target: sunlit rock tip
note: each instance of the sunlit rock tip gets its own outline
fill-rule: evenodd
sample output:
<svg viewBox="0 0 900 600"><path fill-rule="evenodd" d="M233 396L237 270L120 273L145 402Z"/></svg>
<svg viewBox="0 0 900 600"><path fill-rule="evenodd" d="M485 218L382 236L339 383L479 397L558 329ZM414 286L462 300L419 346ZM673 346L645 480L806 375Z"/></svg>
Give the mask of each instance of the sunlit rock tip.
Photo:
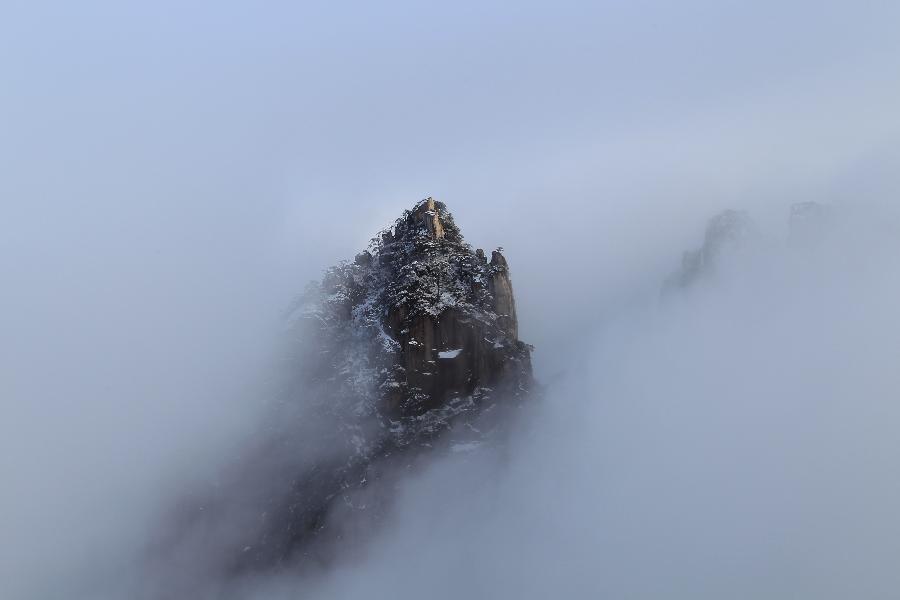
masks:
<svg viewBox="0 0 900 600"><path fill-rule="evenodd" d="M429 197L418 205L417 214L421 214L431 236L436 239L441 239L445 236L441 220L440 209L438 208L434 199Z"/></svg>

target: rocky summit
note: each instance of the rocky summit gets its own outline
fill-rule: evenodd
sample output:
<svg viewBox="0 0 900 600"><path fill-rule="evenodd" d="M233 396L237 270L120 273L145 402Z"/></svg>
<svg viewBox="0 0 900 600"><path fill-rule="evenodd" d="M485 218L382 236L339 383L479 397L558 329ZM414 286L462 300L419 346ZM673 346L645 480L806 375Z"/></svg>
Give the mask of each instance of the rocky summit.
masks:
<svg viewBox="0 0 900 600"><path fill-rule="evenodd" d="M403 213L389 228L379 233L356 258L328 269L321 281L311 283L288 313L288 351L283 371L287 373L274 395L270 417L254 444L202 500L178 527L180 534L191 529L190 538L214 539L221 530L229 534L216 543L218 558L209 558L210 568L239 574L275 567L293 568L338 560L343 549L365 539L367 531L376 527L391 505L392 489L427 456L442 452L474 452L499 446L511 413L532 390L531 347L518 339L518 321L509 264L499 248L488 255L468 245L444 203L427 198Z"/></svg>
<svg viewBox="0 0 900 600"><path fill-rule="evenodd" d="M342 402L350 401L355 412L379 416L387 421L432 421L434 413L462 403L478 404L501 391L514 398L528 390L531 376L529 347L518 339L518 322L508 263L498 248L488 261L484 252L467 245L445 205L430 198L417 204L372 241L368 250L358 255L354 261L329 269L321 283L310 286L298 310L297 332L303 346L314 351L305 358L310 380L326 379L340 388Z"/></svg>

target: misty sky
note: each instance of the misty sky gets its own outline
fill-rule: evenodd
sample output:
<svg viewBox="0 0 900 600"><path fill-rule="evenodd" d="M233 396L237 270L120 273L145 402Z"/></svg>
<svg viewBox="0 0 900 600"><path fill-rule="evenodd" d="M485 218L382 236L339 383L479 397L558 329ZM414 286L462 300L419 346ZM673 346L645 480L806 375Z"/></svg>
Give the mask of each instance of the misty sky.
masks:
<svg viewBox="0 0 900 600"><path fill-rule="evenodd" d="M133 548L173 480L201 473L251 413L242 396L269 355L280 310L322 269L363 249L372 235L425 195L445 201L473 246L506 248L516 288L522 338L535 345L535 371L574 398L597 386L572 373L573 358L602 357L626 374L638 364L666 365L652 349L684 338L682 315L660 329L644 328L625 357L610 360L606 333L656 292L685 249L698 245L706 218L724 208L749 209L773 240L785 238L788 205L803 199L896 211L900 189L900 3L808 1L474 2L51 2L6 0L0 4L0 418L0 531L8 532L0 552L0 578L14 598L40 577L67 581L95 556L108 562L111 548ZM865 333L859 346L894 351L874 324L895 333L891 312L880 304L845 326ZM816 299L816 286L796 288L762 278L770 307L786 297ZM841 382L882 381L873 398L896 384L885 364L875 361L876 374L854 367ZM865 274L845 281L893 300L900 286ZM652 397L657 391L606 382L610 397ZM415 540L417 521L390 543L401 549ZM897 516L873 500L878 517L895 527ZM830 444L826 428L805 434L811 443ZM432 493L426 484L410 492L412 507ZM714 327L699 339L720 344L723 331ZM686 471L702 477L716 470L701 462ZM685 356L709 357L709 348L698 342ZM522 489L515 481L499 493L506 500ZM606 449L627 454L631 446L618 440ZM762 486L783 484L776 476L756 478ZM748 357L740 355L723 369L727 374ZM639 413L624 411L623 419L640 424ZM582 454L576 441L561 459ZM830 554L809 570L839 561ZM667 431L655 421L646 435ZM841 297L828 307L843 315ZM616 410L598 407L600 421ZM863 437L866 421L851 428ZM872 264L892 265L889 254ZM776 332L778 318L761 329ZM843 462L838 475L855 472Z"/></svg>
<svg viewBox="0 0 900 600"><path fill-rule="evenodd" d="M616 268L624 261L650 262L651 244L674 239L685 245L708 214L723 207L768 203L783 221L783 206L794 197L852 196L852 186L835 185L881 154L894 152L899 129L898 8L893 2L688 2L620 3L293 3L218 3L7 2L0 10L0 62L4 79L0 195L4 200L4 269L41 264L49 275L34 282L49 294L67 294L94 275L147 280L134 265L145 265L166 289L194 271L205 278L201 290L234 286L234 267L241 270L240 294L279 292L278 301L335 260L352 255L411 203L429 194L448 202L473 244L506 247L518 272L518 285L535 288L523 300L526 317L543 283L561 284L577 273L571 257L594 250L593 268L609 283L631 271ZM611 238L596 239L593 220L620 221ZM552 336L527 317L522 331Z"/></svg>

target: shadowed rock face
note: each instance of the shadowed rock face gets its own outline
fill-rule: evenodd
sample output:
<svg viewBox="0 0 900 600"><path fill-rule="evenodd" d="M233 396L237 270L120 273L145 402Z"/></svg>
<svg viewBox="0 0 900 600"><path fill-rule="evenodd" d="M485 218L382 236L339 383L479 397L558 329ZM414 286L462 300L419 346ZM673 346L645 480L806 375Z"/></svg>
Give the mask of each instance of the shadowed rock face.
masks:
<svg viewBox="0 0 900 600"><path fill-rule="evenodd" d="M518 327L509 267L500 250L494 251L490 262L466 243L445 205L430 198L418 203L372 240L368 250L326 272L321 282L312 283L288 315L291 352L286 366L290 375L281 387L265 434L202 503L202 513L190 512L179 527L187 538L208 538L219 530L230 530L218 560L229 573L334 560L336 542L365 538L364 531L375 526L389 504L391 483L426 453L492 446L500 440L508 408L517 406L533 386L529 346L518 340Z"/></svg>

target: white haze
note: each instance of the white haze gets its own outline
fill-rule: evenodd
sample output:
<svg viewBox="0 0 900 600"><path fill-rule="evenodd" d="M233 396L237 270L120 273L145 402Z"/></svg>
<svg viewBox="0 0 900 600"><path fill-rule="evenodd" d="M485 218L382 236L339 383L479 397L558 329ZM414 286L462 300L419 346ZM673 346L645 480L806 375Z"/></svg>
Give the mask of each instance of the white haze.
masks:
<svg viewBox="0 0 900 600"><path fill-rule="evenodd" d="M203 7L161 2L134 9L115 3L9 3L0 20L3 77L0 197L0 598L71 598L108 580L110 592L145 585L139 555L159 519L186 485L207 478L253 432L284 306L320 270L363 249L370 236L426 194L445 200L474 246L505 246L519 303L522 338L536 345L535 367L548 395L522 417L505 466L467 458L442 460L404 487L390 522L358 563L312 581L265 579L238 593L250 598L560 597L659 598L893 598L900 531L898 371L900 256L897 239L900 43L893 31L900 15L892 3L725 3L696 1L684 3L517 5L482 3L429 9L396 2L379 8L219 3ZM659 303L658 286L688 248L699 245L705 220L720 208L747 208L770 237L763 255L734 265L717 283ZM784 245L788 205L805 199L837 204L847 225L813 257Z"/></svg>
<svg viewBox="0 0 900 600"><path fill-rule="evenodd" d="M530 413L509 450L509 462L501 467L465 459L445 459L405 489L387 533L361 566L334 573L311 597L334 598L582 598L893 598L900 582L895 558L900 550L900 482L895 475L900 465L897 355L900 350L900 274L897 211L887 228L878 212L855 222L814 254L773 247L753 259L735 260L716 284L660 304L611 315L602 328L589 332L592 341L564 352L572 368Z"/></svg>

